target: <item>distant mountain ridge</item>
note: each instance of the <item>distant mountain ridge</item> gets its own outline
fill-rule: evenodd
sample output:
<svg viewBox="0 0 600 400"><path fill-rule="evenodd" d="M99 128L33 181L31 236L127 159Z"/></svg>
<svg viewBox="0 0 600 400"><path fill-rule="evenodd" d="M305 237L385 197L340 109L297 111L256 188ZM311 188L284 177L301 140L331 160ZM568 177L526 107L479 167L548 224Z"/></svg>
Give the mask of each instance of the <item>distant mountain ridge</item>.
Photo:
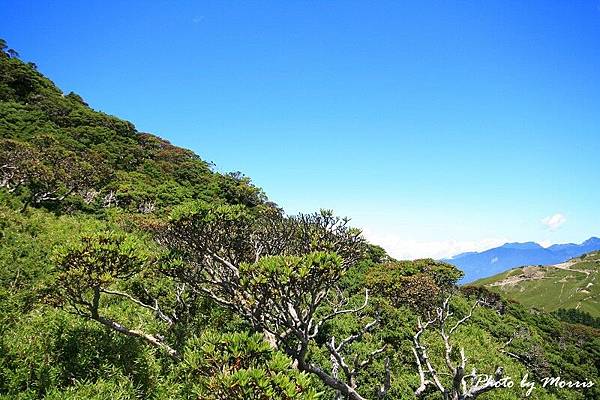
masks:
<svg viewBox="0 0 600 400"><path fill-rule="evenodd" d="M600 250L600 238L592 237L579 244L570 243L564 244L556 244L546 248L535 242L513 243L507 243L499 247L480 252L472 252L462 253L444 260L464 271L465 276L461 282L466 283L489 276L497 274L511 268L527 265L548 265L560 263L589 252Z"/></svg>

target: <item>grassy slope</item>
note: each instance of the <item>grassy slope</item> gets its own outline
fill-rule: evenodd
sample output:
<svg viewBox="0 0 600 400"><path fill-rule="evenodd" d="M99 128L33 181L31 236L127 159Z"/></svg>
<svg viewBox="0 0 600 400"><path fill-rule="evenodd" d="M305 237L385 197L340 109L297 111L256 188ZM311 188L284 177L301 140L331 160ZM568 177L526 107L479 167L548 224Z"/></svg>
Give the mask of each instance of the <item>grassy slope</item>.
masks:
<svg viewBox="0 0 600 400"><path fill-rule="evenodd" d="M596 317L600 316L600 285L597 277L600 271L600 252L595 252L556 266L534 267L522 267L509 270L497 275L475 281L472 285L479 286L485 286L494 291L502 293L508 297L529 307L535 307L549 312L561 308L575 308L587 312Z"/></svg>

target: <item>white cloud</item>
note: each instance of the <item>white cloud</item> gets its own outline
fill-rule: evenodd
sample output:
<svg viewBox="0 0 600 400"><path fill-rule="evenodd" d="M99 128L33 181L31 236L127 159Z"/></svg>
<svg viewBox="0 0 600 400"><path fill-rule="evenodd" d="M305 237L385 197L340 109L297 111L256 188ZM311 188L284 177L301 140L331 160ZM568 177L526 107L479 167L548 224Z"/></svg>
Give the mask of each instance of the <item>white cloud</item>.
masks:
<svg viewBox="0 0 600 400"><path fill-rule="evenodd" d="M554 231L561 227L567 220L565 216L561 213L556 213L556 214L543 218L541 221L549 230Z"/></svg>
<svg viewBox="0 0 600 400"><path fill-rule="evenodd" d="M406 239L393 234L385 234L365 229L363 233L369 242L382 246L391 256L397 259L405 259L432 258L436 259L447 258L461 253L473 251L482 251L499 246L509 241L504 238L485 238L480 240L466 241L449 240L429 241L422 241L410 239Z"/></svg>

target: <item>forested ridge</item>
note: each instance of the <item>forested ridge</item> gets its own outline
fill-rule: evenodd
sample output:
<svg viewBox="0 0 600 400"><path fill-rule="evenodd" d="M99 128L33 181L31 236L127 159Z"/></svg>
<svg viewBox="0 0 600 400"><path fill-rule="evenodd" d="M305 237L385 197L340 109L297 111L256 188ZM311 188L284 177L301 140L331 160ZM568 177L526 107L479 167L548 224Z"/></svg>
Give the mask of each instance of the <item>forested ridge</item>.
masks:
<svg viewBox="0 0 600 400"><path fill-rule="evenodd" d="M241 173L221 174L191 151L179 148L152 134L138 132L130 122L93 110L77 93L64 94L32 64L24 61L0 40L0 311L0 399L9 399L431 399L523 399L528 391L519 384L523 376L536 384L529 397L535 399L600 399L598 386L572 388L541 384L546 377L597 383L600 364L600 331L591 326L561 321L554 315L524 307L484 288L456 286L463 273L449 264L433 260L399 261L388 256L382 248L367 242L349 220L325 211L289 216Z"/></svg>

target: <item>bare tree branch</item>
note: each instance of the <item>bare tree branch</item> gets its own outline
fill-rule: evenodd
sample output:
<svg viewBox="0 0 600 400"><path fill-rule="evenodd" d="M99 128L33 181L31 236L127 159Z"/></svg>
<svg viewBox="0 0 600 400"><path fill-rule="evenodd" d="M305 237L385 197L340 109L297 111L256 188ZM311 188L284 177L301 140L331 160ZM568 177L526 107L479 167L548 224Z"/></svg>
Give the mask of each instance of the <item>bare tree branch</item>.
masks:
<svg viewBox="0 0 600 400"><path fill-rule="evenodd" d="M450 310L450 297L446 297L441 306L436 308L434 318L424 323L418 318L418 329L413 338L413 353L416 363L420 381L420 385L414 392L417 397L423 396L431 387L443 394L444 399L461 400L474 399L480 395L495 388L498 381L502 378L503 370L499 367L495 372L493 377L480 384L475 368L471 374L465 375L466 364L468 359L463 348L459 349L460 360L455 363L452 359L453 347L451 338L458 328L471 318L475 309L481 302L476 300L465 316L457 320L451 328L447 330L447 325L453 314ZM451 378L451 388L449 389L444 386L440 377L443 373L436 370L431 363L428 356L426 347L421 343L421 335L434 324L438 327L437 332L444 343L444 362Z"/></svg>

